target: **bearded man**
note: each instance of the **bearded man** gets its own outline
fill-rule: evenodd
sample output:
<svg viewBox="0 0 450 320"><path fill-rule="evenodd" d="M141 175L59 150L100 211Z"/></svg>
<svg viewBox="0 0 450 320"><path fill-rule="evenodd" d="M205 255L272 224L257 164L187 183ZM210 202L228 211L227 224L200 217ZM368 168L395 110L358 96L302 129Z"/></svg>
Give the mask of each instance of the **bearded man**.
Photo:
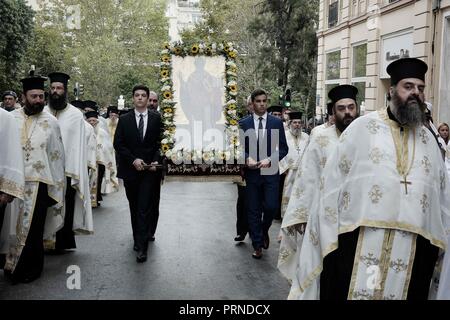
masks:
<svg viewBox="0 0 450 320"><path fill-rule="evenodd" d="M428 68L424 62L414 57L393 61L387 68L391 81L389 106L361 117L353 122L341 136L337 145L326 165L323 175L324 180L319 212L309 217L296 273L297 290L291 290L290 298L311 299L401 299L422 300L427 299L439 251L446 249L450 220L447 171L434 137L425 126L425 74Z"/></svg>
<svg viewBox="0 0 450 320"><path fill-rule="evenodd" d="M49 105L44 109L57 118L60 129L65 151L65 173L67 180L67 184L64 207L65 213L64 227L54 235L47 239L46 244L47 249L56 249L57 252L62 252L63 250L76 248L75 237L75 231L79 234L92 234L93 230L92 207L91 209L90 197L87 154L88 154L85 124L83 113L75 107L67 102L67 93L68 83L70 76L64 73L59 72L55 72L48 75L50 80L50 84Z"/></svg>

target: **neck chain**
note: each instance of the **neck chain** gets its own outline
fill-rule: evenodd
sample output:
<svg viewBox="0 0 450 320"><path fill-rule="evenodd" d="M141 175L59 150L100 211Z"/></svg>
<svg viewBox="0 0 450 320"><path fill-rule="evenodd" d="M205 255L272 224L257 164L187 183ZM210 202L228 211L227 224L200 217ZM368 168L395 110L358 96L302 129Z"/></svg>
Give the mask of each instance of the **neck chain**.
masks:
<svg viewBox="0 0 450 320"><path fill-rule="evenodd" d="M408 185L412 185L412 181L407 181L407 177L409 174L413 165L415 156L415 145L416 147L415 138L415 128L412 129L413 141L413 148L411 160L409 164L408 163L409 152L408 143L409 133L411 129L407 127L402 127L398 128L396 124L390 123L391 134L393 138L396 151L397 163L397 170L400 175L403 179L399 183L404 184L405 188L405 194L408 194ZM402 137L401 132L404 132Z"/></svg>
<svg viewBox="0 0 450 320"><path fill-rule="evenodd" d="M31 152L35 149L32 146L31 142L31 138L38 122L37 117L29 116L27 116L24 112L25 119L24 128L22 134L22 145L23 145L22 149L23 149L25 154L24 155L26 161L30 161L29 160L31 156ZM33 126L30 133L30 127L32 123Z"/></svg>

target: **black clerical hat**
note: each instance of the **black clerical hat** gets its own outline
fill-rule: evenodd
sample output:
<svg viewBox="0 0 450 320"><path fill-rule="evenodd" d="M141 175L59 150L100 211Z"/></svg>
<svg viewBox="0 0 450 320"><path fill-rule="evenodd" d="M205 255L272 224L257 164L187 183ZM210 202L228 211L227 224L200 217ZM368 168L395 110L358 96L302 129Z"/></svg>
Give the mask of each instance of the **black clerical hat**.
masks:
<svg viewBox="0 0 450 320"><path fill-rule="evenodd" d="M99 115L97 111L89 111L84 114L86 119L88 119L93 117L98 118Z"/></svg>
<svg viewBox="0 0 450 320"><path fill-rule="evenodd" d="M298 111L293 111L289 113L288 113L290 120L298 119L302 119L302 112Z"/></svg>
<svg viewBox="0 0 450 320"><path fill-rule="evenodd" d="M87 100L85 101L84 102L85 108L90 108L94 110L98 110L98 106L96 102L91 100Z"/></svg>
<svg viewBox="0 0 450 320"><path fill-rule="evenodd" d="M69 103L79 109L84 110L85 106L84 107L84 102L80 100L76 100L72 101Z"/></svg>
<svg viewBox="0 0 450 320"><path fill-rule="evenodd" d="M70 76L64 73L60 72L53 72L48 75L49 79L50 79L50 83L57 82L63 83L64 86L67 87L68 81L70 78Z"/></svg>
<svg viewBox="0 0 450 320"><path fill-rule="evenodd" d="M282 106L278 105L274 105L270 106L267 110L269 113L276 112L280 112L281 114L282 110Z"/></svg>
<svg viewBox="0 0 450 320"><path fill-rule="evenodd" d="M17 94L13 91L5 91L2 95L2 99L9 95L10 96L14 96L12 97L17 98Z"/></svg>
<svg viewBox="0 0 450 320"><path fill-rule="evenodd" d="M333 88L329 91L328 96L331 100L332 100L333 104L342 99L350 98L356 101L356 96L358 93L358 89L355 87L351 85L340 85L338 86Z"/></svg>
<svg viewBox="0 0 450 320"><path fill-rule="evenodd" d="M391 77L391 84L395 85L403 79L408 78L416 78L425 81L425 75L428 69L427 64L421 60L416 58L403 58L395 61L389 64L386 70Z"/></svg>
<svg viewBox="0 0 450 320"><path fill-rule="evenodd" d="M23 86L23 92L26 93L27 91L35 89L44 90L44 86L45 82L47 79L48 78L40 76L36 76L34 77L30 77L19 80L22 82Z"/></svg>
<svg viewBox="0 0 450 320"><path fill-rule="evenodd" d="M327 103L327 114L331 116L332 114L333 116L333 109L334 103L331 101Z"/></svg>
<svg viewBox="0 0 450 320"><path fill-rule="evenodd" d="M116 106L109 106L107 110L108 112L112 112L118 114L119 112L118 107Z"/></svg>

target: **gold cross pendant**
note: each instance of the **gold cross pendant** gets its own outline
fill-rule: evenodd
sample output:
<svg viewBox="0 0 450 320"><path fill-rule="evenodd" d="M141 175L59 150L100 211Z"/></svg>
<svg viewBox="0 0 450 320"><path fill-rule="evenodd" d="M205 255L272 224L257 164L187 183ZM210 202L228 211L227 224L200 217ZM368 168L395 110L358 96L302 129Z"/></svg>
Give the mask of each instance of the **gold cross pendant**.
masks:
<svg viewBox="0 0 450 320"><path fill-rule="evenodd" d="M401 184L404 184L405 188L405 194L408 194L407 185L411 185L413 183L411 182L406 180L406 177L404 177L404 181L400 181Z"/></svg>

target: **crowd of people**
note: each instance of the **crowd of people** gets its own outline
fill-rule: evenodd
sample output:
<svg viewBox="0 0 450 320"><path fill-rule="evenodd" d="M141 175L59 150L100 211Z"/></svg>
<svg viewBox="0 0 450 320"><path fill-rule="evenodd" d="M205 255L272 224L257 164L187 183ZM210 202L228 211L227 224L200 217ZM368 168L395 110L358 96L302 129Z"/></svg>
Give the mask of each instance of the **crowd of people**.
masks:
<svg viewBox="0 0 450 320"><path fill-rule="evenodd" d="M431 116L431 105L425 102L425 77L428 67L422 60L405 57L391 63L386 70L391 77L387 106L361 116L357 101L358 89L351 85L340 85L328 91L327 122L306 133L303 128L302 113L285 109L278 105L268 106L268 94L262 89L255 89L247 99L247 114L239 121L245 158L241 179L238 183L236 242L244 241L248 233L253 247L252 257L260 261L270 244L269 231L274 220L280 220L278 269L291 285L288 299L411 299L450 298L450 258L445 253L449 242L450 222L449 171L450 167L449 126L444 123L436 127ZM59 253L76 248L75 234L91 234L93 230L92 208L100 206L102 195L118 191L120 178L123 182L129 205L136 262L146 262L149 242L154 241L158 221L163 159L160 152L163 127L158 108L158 95L143 85L136 85L132 92L133 109L127 112L109 105L105 117L99 114L98 104L93 100L67 102L68 74L57 72L48 75L50 87L46 106L44 84L48 78L37 76L24 78L22 104L13 91L3 93L3 107L0 111L0 132L6 142L0 145L0 252L4 253L5 261L1 262L6 276L14 282L29 282L39 277L43 268L44 252Z"/></svg>
<svg viewBox="0 0 450 320"><path fill-rule="evenodd" d="M137 262L145 262L146 242L154 241L159 209L160 172L156 172L155 165L159 163L160 130L161 122L158 110L158 95L142 85L133 88L134 111L121 110L112 105L107 108L106 117L100 116L97 102L90 100L68 102L68 83L71 76L60 72L53 72L46 77L35 75L22 79L23 94L20 100L14 91L6 91L2 96L2 107L0 111L0 133L7 141L0 146L0 264L6 278L13 283L29 283L40 277L43 270L45 254L60 254L76 248L75 235L88 235L94 233L92 209L101 205L102 196L119 190L119 178L123 178L130 205L135 250L139 251ZM136 113L142 120L134 124L136 137L127 137L131 131L126 122L128 118L133 120ZM146 171L137 177L128 172L134 171ZM47 80L49 84L48 94L44 88ZM153 193L150 198L147 192Z"/></svg>
<svg viewBox="0 0 450 320"><path fill-rule="evenodd" d="M391 63L387 68L391 81L387 106L361 116L357 102L358 89L351 85L339 85L328 92L328 122L314 128L309 135L299 129L298 113L287 113L286 130L280 133L276 146L260 145L260 134L270 135L270 130L279 129L286 112L279 106L267 107L267 94L263 91L254 91L248 102L248 116L241 120L241 127L245 132L255 130L258 150L267 148L269 156L251 155L253 133L245 135L245 154L247 161L243 182L238 185L237 235L234 241L243 241L248 231L254 248L253 258L262 259L263 250L269 247L269 229L273 219L282 219L279 241L278 269L291 285L288 299L391 299L450 299L450 257L444 254L449 243L450 223L448 178L449 174L448 125L444 123L436 127L431 116L431 105L425 101L425 77L428 67L423 61L413 58L404 58ZM279 170L271 173L262 172L271 164L279 164Z"/></svg>

